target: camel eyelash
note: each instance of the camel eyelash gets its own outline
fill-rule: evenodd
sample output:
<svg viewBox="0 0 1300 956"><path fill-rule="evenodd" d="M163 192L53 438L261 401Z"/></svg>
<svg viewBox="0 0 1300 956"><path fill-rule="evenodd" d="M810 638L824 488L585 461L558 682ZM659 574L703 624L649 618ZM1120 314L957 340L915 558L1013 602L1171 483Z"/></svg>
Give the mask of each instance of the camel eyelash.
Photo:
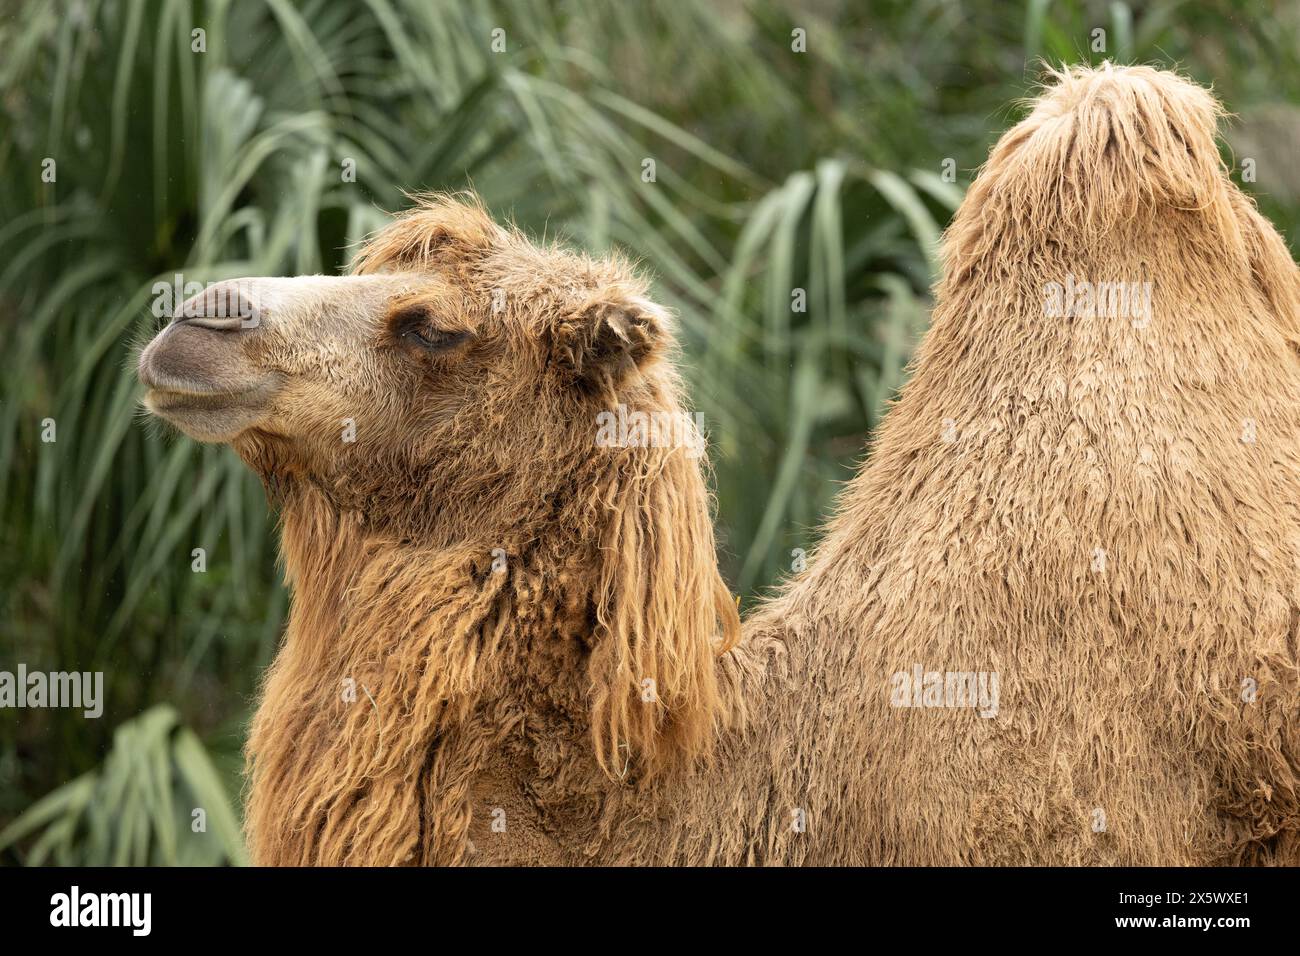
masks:
<svg viewBox="0 0 1300 956"><path fill-rule="evenodd" d="M415 307L398 310L389 318L389 326L394 340L429 351L440 351L454 347L470 337L470 333L462 330L443 330L435 328L429 324L429 312L427 308Z"/></svg>
<svg viewBox="0 0 1300 956"><path fill-rule="evenodd" d="M469 332L453 332L413 327L402 331L398 337L427 350L436 351L447 349L459 344L469 338Z"/></svg>

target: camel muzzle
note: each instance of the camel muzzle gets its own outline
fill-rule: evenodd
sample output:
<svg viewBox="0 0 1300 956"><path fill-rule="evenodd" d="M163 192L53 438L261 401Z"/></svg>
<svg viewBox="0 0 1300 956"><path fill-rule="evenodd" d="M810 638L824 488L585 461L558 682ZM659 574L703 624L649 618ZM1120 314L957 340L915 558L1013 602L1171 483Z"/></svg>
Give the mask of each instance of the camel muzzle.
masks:
<svg viewBox="0 0 1300 956"><path fill-rule="evenodd" d="M218 283L179 305L171 321L139 355L138 376L147 389L143 403L153 413L179 427L185 434L202 441L228 441L260 420L279 383L280 375L259 369L249 356L248 345L261 328L262 312L250 290L241 281Z"/></svg>

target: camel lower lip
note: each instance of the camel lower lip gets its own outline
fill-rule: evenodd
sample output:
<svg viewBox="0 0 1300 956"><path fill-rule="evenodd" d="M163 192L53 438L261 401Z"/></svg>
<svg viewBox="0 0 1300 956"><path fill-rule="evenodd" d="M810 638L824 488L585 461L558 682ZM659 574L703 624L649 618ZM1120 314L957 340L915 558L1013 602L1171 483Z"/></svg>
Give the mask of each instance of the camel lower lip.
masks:
<svg viewBox="0 0 1300 956"><path fill-rule="evenodd" d="M144 405L150 412L169 422L191 438L204 442L229 442L264 417L271 389L265 386L231 391L198 392L187 388L183 390L150 388L145 392Z"/></svg>
<svg viewBox="0 0 1300 956"><path fill-rule="evenodd" d="M180 410L215 410L239 403L256 389L248 389L232 392L214 391L210 392L198 391L182 391L156 388L147 390L145 398L147 402L158 411Z"/></svg>

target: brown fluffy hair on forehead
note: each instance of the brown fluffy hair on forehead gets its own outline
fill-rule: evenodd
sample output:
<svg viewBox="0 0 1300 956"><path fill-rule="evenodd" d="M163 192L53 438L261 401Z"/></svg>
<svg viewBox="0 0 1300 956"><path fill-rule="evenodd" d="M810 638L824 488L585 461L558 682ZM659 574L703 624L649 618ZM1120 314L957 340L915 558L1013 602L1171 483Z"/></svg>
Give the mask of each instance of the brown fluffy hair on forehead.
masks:
<svg viewBox="0 0 1300 956"><path fill-rule="evenodd" d="M367 240L352 263L352 273L360 275L405 269L419 270L439 267L459 270L482 258L501 245L507 237L507 232L494 222L477 196L469 192L455 193L427 193L410 195L413 204Z"/></svg>

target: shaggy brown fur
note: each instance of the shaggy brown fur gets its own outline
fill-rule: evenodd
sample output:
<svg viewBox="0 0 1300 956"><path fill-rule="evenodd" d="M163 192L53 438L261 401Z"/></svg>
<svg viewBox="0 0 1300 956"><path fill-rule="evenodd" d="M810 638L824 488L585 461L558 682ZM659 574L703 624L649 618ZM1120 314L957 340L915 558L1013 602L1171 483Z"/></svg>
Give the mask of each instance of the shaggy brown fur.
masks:
<svg viewBox="0 0 1300 956"><path fill-rule="evenodd" d="M349 448L333 443L318 456L256 429L234 446L275 488L283 513L283 555L295 602L285 642L268 676L250 739L252 782L247 818L254 858L260 862L318 864L464 861L470 821L527 794L587 819L604 786L631 787L634 779L669 772L708 753L718 731L744 709L721 683L715 661L740 635L735 605L717 570L708 497L698 464L678 448L595 448L596 414L605 408L678 409L680 385L664 355L671 337L664 317L624 266L537 248L493 224L476 204L428 198L374 239L359 258L360 273L415 269L449 280L398 300L385 324L427 310L443 327L473 330L473 348L433 370L452 412L431 406L419 432L391 429ZM510 792L483 792L482 781L504 759L512 767ZM357 683L356 703L342 698L348 680ZM492 311L498 289L505 308Z"/></svg>
<svg viewBox="0 0 1300 956"><path fill-rule="evenodd" d="M251 732L248 827L254 861L265 864L526 863L1149 863L1300 862L1297 648L1300 609L1300 278L1280 239L1224 174L1215 147L1216 105L1206 92L1166 72L1107 68L1064 73L996 147L949 230L935 316L909 384L879 431L869 463L845 492L814 563L751 618L737 647L735 608L716 570L708 500L699 465L680 448L595 448L594 416L605 409L680 410L666 321L625 267L537 248L493 224L476 205L427 199L372 240L360 260L364 274L415 271L428 278L374 324L378 350L415 314L474 338L454 355L375 360L366 392L381 411L361 421L355 446L315 438L302 402L232 443L279 499L293 611ZM914 669L1000 674L999 710L890 707L892 677ZM1153 283L1151 319L1044 315L1045 284L1067 279ZM337 374L309 393L328 404L352 379Z"/></svg>

